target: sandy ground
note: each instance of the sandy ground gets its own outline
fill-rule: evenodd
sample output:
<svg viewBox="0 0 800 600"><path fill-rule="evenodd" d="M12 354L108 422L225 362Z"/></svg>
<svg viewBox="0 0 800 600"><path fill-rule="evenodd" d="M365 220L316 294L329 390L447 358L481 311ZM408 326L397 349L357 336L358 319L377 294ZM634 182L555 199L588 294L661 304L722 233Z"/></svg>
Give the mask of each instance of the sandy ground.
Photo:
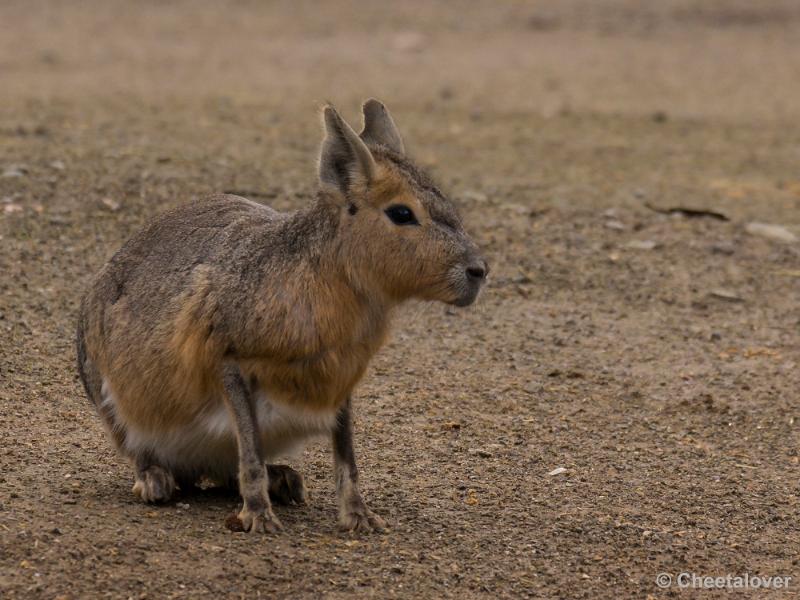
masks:
<svg viewBox="0 0 800 600"><path fill-rule="evenodd" d="M631 598L712 596L712 592L657 588L656 574L792 576L788 591L714 591L714 597L786 597L800 595L798 392L800 388L800 246L747 233L751 221L781 225L800 236L800 8L795 1L595 2L346 3L318 6L309 2L3 2L0 7L0 590L2 598L441 597ZM311 504L276 509L287 530L278 536L255 537L229 532L222 523L239 501L216 490L186 494L164 507L135 502L129 465L115 455L77 381L72 344L77 304L91 275L150 215L209 191L234 191L285 210L303 205L314 191L320 102L331 99L354 121L360 101L372 94L390 105L412 153L457 201L493 266L491 283L477 306L456 312L439 305L410 305L397 318L394 335L367 373L356 400L356 442L367 501L393 524L384 536L337 533L330 450L320 441L290 463L306 474ZM730 220L656 212L676 207L716 210Z"/></svg>

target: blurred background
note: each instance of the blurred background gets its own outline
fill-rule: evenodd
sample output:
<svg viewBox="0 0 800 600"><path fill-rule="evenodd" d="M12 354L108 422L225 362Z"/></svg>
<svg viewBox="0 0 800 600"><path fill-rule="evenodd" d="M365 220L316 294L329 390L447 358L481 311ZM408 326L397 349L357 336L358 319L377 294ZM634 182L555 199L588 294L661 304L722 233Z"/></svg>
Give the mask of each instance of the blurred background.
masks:
<svg viewBox="0 0 800 600"><path fill-rule="evenodd" d="M658 3L621 0L538 2L283 2L14 2L0 4L3 34L0 38L0 116L5 132L64 127L82 141L68 146L80 156L107 143L117 153L189 155L222 161L226 154L281 160L281 169L271 169L270 182L307 173L307 154L319 137L315 112L324 101L332 101L354 122L362 99L376 95L402 117L411 152L429 166L451 158L460 168L445 175L492 186L557 186L559 193L539 200L574 204L597 192L601 203L627 203L632 188L657 187L659 196L682 195L697 183L686 167L699 161L707 168L708 179L692 192L727 203L727 194L784 198L781 183L798 159L793 125L800 115L800 53L797 48L800 8L794 0L670 0ZM760 214L736 199L734 209L756 219ZM242 173L241 165L229 179L262 177ZM762 161L761 151L769 148L769 161ZM680 125L657 128L671 119Z"/></svg>
<svg viewBox="0 0 800 600"><path fill-rule="evenodd" d="M654 598L657 573L792 575L800 582L798 399L800 376L800 4L795 0L591 0L421 2L2 0L0 15L0 474L0 593L4 598L159 597L458 597ZM262 542L229 533L222 524L239 499L206 491L157 509L134 502L128 466L114 454L75 377L73 335L78 303L92 275L148 217L205 193L228 190L287 211L307 204L315 192L321 104L330 100L358 128L360 102L372 95L389 105L410 153L454 199L492 264L491 282L479 303L467 312L420 304L403 309L393 339L377 358L357 394L356 439L365 496L394 526L387 536L348 538L337 535L329 451L319 443L292 464L305 472L313 500L309 506L277 509L288 533Z"/></svg>
<svg viewBox="0 0 800 600"><path fill-rule="evenodd" d="M453 104L474 110L515 111L530 110L546 116L565 110L637 113L663 111L684 117L797 117L798 63L796 28L800 7L791 0L669 0L662 2L618 0L539 2L358 2L256 1L214 2L8 2L1 6L4 29L1 41L4 99L25 96L44 100L123 95L153 102L170 98L196 102L208 96L284 108L290 100L304 108L325 97L349 105L371 92L411 106Z"/></svg>

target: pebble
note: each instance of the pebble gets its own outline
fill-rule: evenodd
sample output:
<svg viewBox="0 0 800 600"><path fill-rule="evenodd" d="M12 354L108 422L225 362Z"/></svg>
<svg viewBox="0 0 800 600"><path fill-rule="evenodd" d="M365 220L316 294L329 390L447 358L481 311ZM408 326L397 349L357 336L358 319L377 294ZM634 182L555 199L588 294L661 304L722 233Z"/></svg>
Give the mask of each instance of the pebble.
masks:
<svg viewBox="0 0 800 600"><path fill-rule="evenodd" d="M778 225L755 222L750 222L745 227L745 231L749 234L787 243L793 243L798 240L797 236L786 228L782 226Z"/></svg>
<svg viewBox="0 0 800 600"><path fill-rule="evenodd" d="M489 458L493 456L493 453L485 449L480 448L476 449L468 449L468 453L471 455L475 455L479 456L483 458Z"/></svg>
<svg viewBox="0 0 800 600"><path fill-rule="evenodd" d="M484 193L477 190L466 190L461 195L462 199L466 201L470 201L480 203L486 202L488 200L488 196Z"/></svg>
<svg viewBox="0 0 800 600"><path fill-rule="evenodd" d="M720 243L716 243L711 246L710 249L713 254L728 255L733 255L735 252L735 248L732 243L721 242Z"/></svg>
<svg viewBox="0 0 800 600"><path fill-rule="evenodd" d="M731 302L742 302L745 300L733 291L719 288L720 289L715 289L709 292L711 296L724 300Z"/></svg>
<svg viewBox="0 0 800 600"><path fill-rule="evenodd" d="M101 201L103 205L113 212L115 212L119 210L121 206L119 202L111 198L103 198Z"/></svg>
<svg viewBox="0 0 800 600"><path fill-rule="evenodd" d="M395 50L406 52L418 52L422 50L426 44L426 37L420 33L413 31L405 31L396 34L392 40L392 44Z"/></svg>
<svg viewBox="0 0 800 600"><path fill-rule="evenodd" d="M24 177L28 170L21 166L17 165L12 165L4 169L0 177L5 178L17 178Z"/></svg>
<svg viewBox="0 0 800 600"><path fill-rule="evenodd" d="M547 473L548 476L554 476L566 473L567 469L563 467L558 467Z"/></svg>
<svg viewBox="0 0 800 600"><path fill-rule="evenodd" d="M638 250L652 250L657 247L657 243L652 240L630 240L625 246L626 248Z"/></svg>

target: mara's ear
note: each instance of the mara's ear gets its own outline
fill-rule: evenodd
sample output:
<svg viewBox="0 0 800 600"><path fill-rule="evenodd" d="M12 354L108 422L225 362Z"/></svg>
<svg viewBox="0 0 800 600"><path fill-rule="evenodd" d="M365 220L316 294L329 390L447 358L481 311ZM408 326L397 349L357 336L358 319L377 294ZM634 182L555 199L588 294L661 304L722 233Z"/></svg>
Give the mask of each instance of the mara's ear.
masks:
<svg viewBox="0 0 800 600"><path fill-rule="evenodd" d="M368 99L363 106L364 128L360 135L361 139L368 144L382 145L399 154L404 154L404 146L398 130L389 112L381 102L375 99Z"/></svg>
<svg viewBox="0 0 800 600"><path fill-rule="evenodd" d="M367 184L374 178L376 166L372 155L367 147L354 131L340 116L332 106L328 105L323 110L323 118L326 136L322 144L319 162L319 177L322 184L333 187L341 193L347 195L348 190L354 181L361 177Z"/></svg>

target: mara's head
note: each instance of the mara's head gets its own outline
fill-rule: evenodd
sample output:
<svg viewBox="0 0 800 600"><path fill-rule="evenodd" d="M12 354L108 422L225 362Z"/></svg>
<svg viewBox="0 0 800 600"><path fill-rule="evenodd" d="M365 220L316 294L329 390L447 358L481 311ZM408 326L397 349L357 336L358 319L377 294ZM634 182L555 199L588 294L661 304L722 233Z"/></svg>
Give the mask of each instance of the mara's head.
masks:
<svg viewBox="0 0 800 600"><path fill-rule="evenodd" d="M488 266L475 243L466 235L458 209L437 187L428 175L415 166L406 156L400 135L389 113L382 103L371 98L363 106L364 128L359 136L330 105L323 109L325 136L320 154L319 175L324 197L339 210L339 247L353 278L363 281L395 300L414 297L465 306L474 302L488 274Z"/></svg>

